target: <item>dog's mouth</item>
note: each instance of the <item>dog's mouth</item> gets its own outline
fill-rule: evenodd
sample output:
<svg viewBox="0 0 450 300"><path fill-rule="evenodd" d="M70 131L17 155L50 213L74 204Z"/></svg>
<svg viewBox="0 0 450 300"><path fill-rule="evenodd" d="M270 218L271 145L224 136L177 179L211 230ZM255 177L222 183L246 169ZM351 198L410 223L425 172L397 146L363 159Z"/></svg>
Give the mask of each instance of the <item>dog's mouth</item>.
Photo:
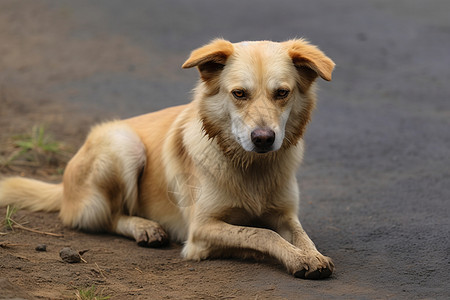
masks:
<svg viewBox="0 0 450 300"><path fill-rule="evenodd" d="M259 154L265 154L276 150L278 149L274 149L273 145L268 146L264 147L259 147L253 144L254 145L249 145L242 142L244 140L238 137L237 140L238 144L247 152L251 152Z"/></svg>
<svg viewBox="0 0 450 300"><path fill-rule="evenodd" d="M251 151L259 154L263 154L273 151L272 147L264 148L260 148L256 147Z"/></svg>

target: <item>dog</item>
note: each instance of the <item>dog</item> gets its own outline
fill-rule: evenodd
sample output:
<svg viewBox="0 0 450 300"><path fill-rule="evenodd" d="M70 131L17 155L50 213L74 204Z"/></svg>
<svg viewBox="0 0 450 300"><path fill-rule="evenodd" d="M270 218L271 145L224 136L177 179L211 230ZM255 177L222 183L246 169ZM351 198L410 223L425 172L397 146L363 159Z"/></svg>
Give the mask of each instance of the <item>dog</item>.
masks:
<svg viewBox="0 0 450 300"><path fill-rule="evenodd" d="M191 103L166 109L125 120L108 122L93 127L84 144L70 161L65 170L62 183L52 184L20 177L5 178L0 183L0 206L10 205L35 211L58 211L64 225L86 231L109 232L135 239L140 246L159 247L167 245L170 240L183 243L182 257L191 260L233 256L245 257L255 254L269 255L283 264L289 273L301 278L320 279L329 277L335 268L332 260L319 252L300 224L297 213L299 208L299 190L295 174L303 155L303 135L316 102L315 81L319 77L330 82L335 63L316 47L302 38L279 42L264 41L232 43L223 39L217 39L193 51L182 68L198 67L200 78Z"/></svg>

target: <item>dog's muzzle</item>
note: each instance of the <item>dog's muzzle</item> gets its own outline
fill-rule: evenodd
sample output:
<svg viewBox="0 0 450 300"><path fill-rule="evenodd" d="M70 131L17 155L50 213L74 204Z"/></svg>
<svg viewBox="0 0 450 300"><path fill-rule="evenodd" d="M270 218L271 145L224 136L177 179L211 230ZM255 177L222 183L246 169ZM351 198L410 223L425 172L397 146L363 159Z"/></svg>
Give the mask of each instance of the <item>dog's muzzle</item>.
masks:
<svg viewBox="0 0 450 300"><path fill-rule="evenodd" d="M251 132L251 140L254 145L255 146L254 151L258 153L265 153L271 151L275 140L275 133L273 130L266 128L258 128Z"/></svg>

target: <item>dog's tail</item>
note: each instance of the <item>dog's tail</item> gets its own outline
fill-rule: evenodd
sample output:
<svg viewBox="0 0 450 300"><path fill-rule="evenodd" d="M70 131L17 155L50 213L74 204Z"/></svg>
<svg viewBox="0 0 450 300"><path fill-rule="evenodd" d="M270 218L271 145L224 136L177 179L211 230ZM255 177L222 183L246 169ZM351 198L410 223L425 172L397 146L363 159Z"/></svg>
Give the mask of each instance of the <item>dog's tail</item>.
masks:
<svg viewBox="0 0 450 300"><path fill-rule="evenodd" d="M20 209L27 209L33 211L60 211L63 197L63 187L62 183L58 184L51 184L36 180L19 177L10 177L12 178L7 178L0 181L0 207L11 205Z"/></svg>

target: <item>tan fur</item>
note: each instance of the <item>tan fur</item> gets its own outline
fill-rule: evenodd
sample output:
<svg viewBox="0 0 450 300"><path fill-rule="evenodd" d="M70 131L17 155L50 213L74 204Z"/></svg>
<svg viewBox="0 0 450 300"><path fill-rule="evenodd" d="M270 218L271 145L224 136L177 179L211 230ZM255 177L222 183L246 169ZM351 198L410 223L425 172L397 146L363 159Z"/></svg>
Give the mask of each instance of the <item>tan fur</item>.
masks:
<svg viewBox="0 0 450 300"><path fill-rule="evenodd" d="M160 246L167 242L166 231L174 241L184 242L183 257L196 260L232 254L246 255L255 252L273 256L286 266L289 272L299 277L322 278L330 276L334 267L330 259L319 253L301 226L297 216L299 195L295 173L303 157L303 134L315 104L314 81L318 76L330 81L334 63L317 48L302 40L291 40L280 44L268 41L233 43L218 39L192 53L182 68L199 67L201 80L195 90L194 100L190 104L171 108L129 119L102 124L93 128L85 143L69 163L64 175L63 186L46 184L21 178L11 178L0 182L0 205L12 204L33 210L60 210L60 217L67 226L93 231L109 231L133 238L141 245ZM274 142L261 151L250 136L259 128L269 128L274 134ZM245 99L236 98L232 93L236 90L245 91ZM289 92L285 98L276 96L281 89Z"/></svg>
<svg viewBox="0 0 450 300"><path fill-rule="evenodd" d="M12 177L0 181L0 205L3 206L12 205L18 208L25 208L34 211L56 211L61 209L61 201L63 192L63 188L62 184L50 184L31 179L19 177Z"/></svg>

